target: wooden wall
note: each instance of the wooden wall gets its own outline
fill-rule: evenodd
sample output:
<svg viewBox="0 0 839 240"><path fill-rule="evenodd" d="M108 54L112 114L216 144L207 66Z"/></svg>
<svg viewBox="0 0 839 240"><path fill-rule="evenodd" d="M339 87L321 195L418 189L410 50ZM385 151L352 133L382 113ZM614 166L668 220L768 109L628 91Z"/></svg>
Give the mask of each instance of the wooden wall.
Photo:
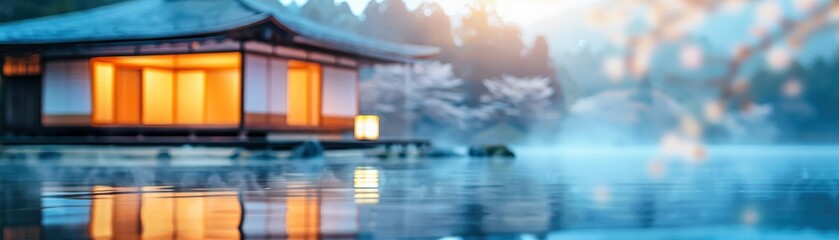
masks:
<svg viewBox="0 0 839 240"><path fill-rule="evenodd" d="M12 77L4 78L2 83L3 93L3 103L4 129L7 133L26 132L30 132L38 129L41 125L41 114L40 110L41 100L41 87L42 85L41 76L34 76L30 77Z"/></svg>

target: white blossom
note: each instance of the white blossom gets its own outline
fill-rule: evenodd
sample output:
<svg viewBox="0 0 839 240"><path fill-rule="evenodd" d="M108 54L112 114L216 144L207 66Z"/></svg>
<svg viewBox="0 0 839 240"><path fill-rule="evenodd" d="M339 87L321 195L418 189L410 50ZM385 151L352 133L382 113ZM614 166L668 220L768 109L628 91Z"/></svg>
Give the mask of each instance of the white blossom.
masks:
<svg viewBox="0 0 839 240"><path fill-rule="evenodd" d="M472 117L468 109L461 106L466 97L458 90L463 84L464 80L454 77L451 65L437 62L417 64L411 70L411 79L409 80L407 68L402 65L378 65L373 67L374 74L367 80L361 82L361 102L363 107L380 114L402 114L411 113L416 116L424 116L434 119L438 122L452 124L459 127L464 127Z"/></svg>
<svg viewBox="0 0 839 240"><path fill-rule="evenodd" d="M726 112L725 106L722 102L718 101L712 101L705 104L704 108L704 112L706 120L710 122L715 124L720 123L723 119L725 115L725 110Z"/></svg>
<svg viewBox="0 0 839 240"><path fill-rule="evenodd" d="M704 60L704 56L701 48L695 45L691 44L682 48L680 54L680 59L682 66L688 69L694 70L700 68L703 64Z"/></svg>
<svg viewBox="0 0 839 240"><path fill-rule="evenodd" d="M811 11L817 7L819 3L819 0L793 0L794 6L797 11L801 13L807 13Z"/></svg>
<svg viewBox="0 0 839 240"><path fill-rule="evenodd" d="M489 99L497 109L510 116L521 116L526 114L543 113L551 104L550 97L554 95L554 89L550 87L550 79L546 77L524 78L519 78L511 76L505 76L500 79L494 80L486 80L483 82L489 93Z"/></svg>
<svg viewBox="0 0 839 240"><path fill-rule="evenodd" d="M759 26L766 27L772 27L776 25L781 21L783 17L782 10L780 4L777 0L768 0L759 5L756 11L755 21Z"/></svg>
<svg viewBox="0 0 839 240"><path fill-rule="evenodd" d="M785 70L792 62L791 55L788 48L780 46L776 46L771 49L767 52L766 60L769 67L774 70L778 71Z"/></svg>
<svg viewBox="0 0 839 240"><path fill-rule="evenodd" d="M608 78L613 82L617 82L621 81L624 77L625 73L625 67L624 60L619 57L610 57L605 60L603 67L603 71Z"/></svg>
<svg viewBox="0 0 839 240"><path fill-rule="evenodd" d="M789 98L796 98L801 96L803 92L803 85L800 80L795 79L791 79L784 84L782 90L783 95Z"/></svg>

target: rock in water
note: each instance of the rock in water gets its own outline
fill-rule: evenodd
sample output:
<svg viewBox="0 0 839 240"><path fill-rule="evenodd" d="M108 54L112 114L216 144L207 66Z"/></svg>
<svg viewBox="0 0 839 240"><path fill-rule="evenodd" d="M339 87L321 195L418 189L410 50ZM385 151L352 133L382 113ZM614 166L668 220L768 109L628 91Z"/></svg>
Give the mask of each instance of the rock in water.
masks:
<svg viewBox="0 0 839 240"><path fill-rule="evenodd" d="M292 159L307 159L318 158L323 157L324 153L324 146L318 141L315 140L311 141L307 141L300 145L294 148L290 157Z"/></svg>
<svg viewBox="0 0 839 240"><path fill-rule="evenodd" d="M515 158L515 154L512 151L508 146L500 145L492 145L488 146L470 147L468 152L470 157L489 158Z"/></svg>
<svg viewBox="0 0 839 240"><path fill-rule="evenodd" d="M229 157L231 160L235 160L241 158L241 157L245 151L243 149L239 148L236 149L235 148Z"/></svg>
<svg viewBox="0 0 839 240"><path fill-rule="evenodd" d="M252 160L277 160L278 158L276 155L276 153L270 150L265 150L261 151L255 151L250 154L247 159Z"/></svg>
<svg viewBox="0 0 839 240"><path fill-rule="evenodd" d="M46 151L38 153L38 160L45 161L59 160L60 159L63 157L63 154L59 152L53 151Z"/></svg>
<svg viewBox="0 0 839 240"><path fill-rule="evenodd" d="M454 151L450 149L431 147L427 147L420 150L420 156L430 158L448 158L461 156L458 154Z"/></svg>
<svg viewBox="0 0 839 240"><path fill-rule="evenodd" d="M170 161L174 158L168 149L160 149L156 155L155 158L159 161Z"/></svg>

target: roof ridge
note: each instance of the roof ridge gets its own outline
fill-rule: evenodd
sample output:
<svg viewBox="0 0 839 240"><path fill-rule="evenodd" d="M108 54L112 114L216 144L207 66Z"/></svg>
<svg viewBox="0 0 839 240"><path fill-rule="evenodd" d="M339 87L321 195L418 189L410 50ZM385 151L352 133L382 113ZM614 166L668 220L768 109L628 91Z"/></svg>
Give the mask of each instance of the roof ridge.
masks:
<svg viewBox="0 0 839 240"><path fill-rule="evenodd" d="M0 24L0 46L25 44L30 45L45 44L97 42L184 37L196 35L221 34L227 31L251 26L268 21L284 28L300 38L299 43L333 47L339 51L384 59L409 59L430 56L439 53L439 47L425 46L401 43L374 38L357 33L322 24L289 11L277 0L211 0L204 4L194 4L202 0L134 0L81 11L15 22Z"/></svg>
<svg viewBox="0 0 839 240"><path fill-rule="evenodd" d="M253 6L246 1L248 0L233 0L235 1L240 5L246 9L257 13L267 13L263 10ZM279 3L279 0L276 1Z"/></svg>
<svg viewBox="0 0 839 240"><path fill-rule="evenodd" d="M137 4L143 1L126 1L124 2L119 2L86 9L67 12L50 15L43 16L31 18L21 19L13 21L0 23L0 27L11 25L23 24L31 22L44 20L47 19L67 17L71 17L75 15L84 14L91 12L106 12L102 9L116 8L124 5Z"/></svg>

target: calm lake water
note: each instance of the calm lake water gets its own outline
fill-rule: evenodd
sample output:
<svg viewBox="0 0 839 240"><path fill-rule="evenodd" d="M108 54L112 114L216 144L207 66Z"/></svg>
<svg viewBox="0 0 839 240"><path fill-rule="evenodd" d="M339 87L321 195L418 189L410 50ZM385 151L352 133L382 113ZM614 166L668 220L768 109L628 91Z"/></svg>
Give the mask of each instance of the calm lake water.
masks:
<svg viewBox="0 0 839 240"><path fill-rule="evenodd" d="M461 158L445 159L384 160L365 158L336 158L302 161L255 161L202 158L178 159L171 162L140 158L97 156L68 156L43 160L17 158L0 160L0 224L3 239L398 239L406 238L417 239L839 239L839 149L830 147L729 147L709 149L706 159L683 160L658 156L654 150L642 149L557 151L545 149L517 149L520 156L515 160L494 160Z"/></svg>

